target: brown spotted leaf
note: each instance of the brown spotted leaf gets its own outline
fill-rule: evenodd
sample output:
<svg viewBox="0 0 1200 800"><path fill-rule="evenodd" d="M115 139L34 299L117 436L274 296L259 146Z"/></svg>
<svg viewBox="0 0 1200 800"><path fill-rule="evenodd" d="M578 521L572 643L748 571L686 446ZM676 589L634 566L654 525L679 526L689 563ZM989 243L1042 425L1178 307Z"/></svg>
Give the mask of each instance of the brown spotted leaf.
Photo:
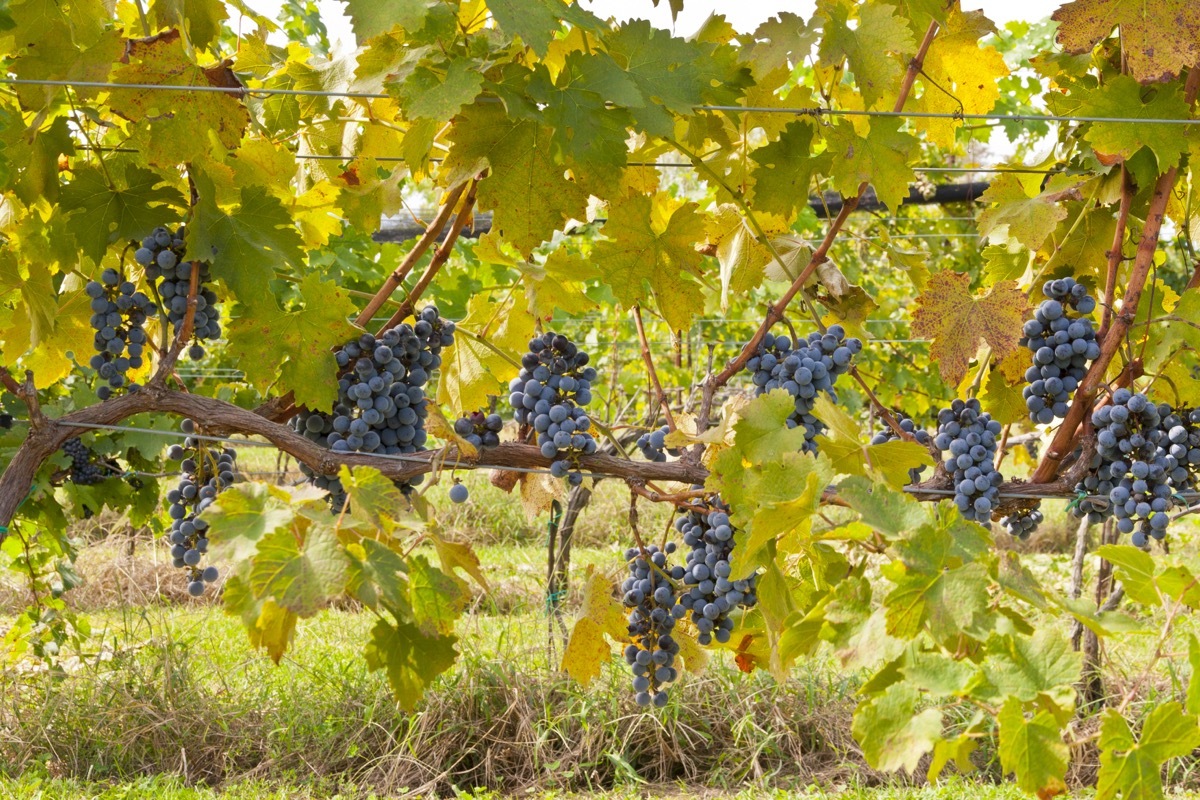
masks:
<svg viewBox="0 0 1200 800"><path fill-rule="evenodd" d="M1127 57L1130 73L1142 84L1168 80L1178 75L1181 69L1200 62L1200 5L1193 0L1159 0L1149 3L1126 0L1075 0L1058 8L1051 17L1060 24L1056 39L1068 53L1080 54L1089 52L1098 42L1107 37L1115 26L1120 26L1122 51Z"/></svg>
<svg viewBox="0 0 1200 800"><path fill-rule="evenodd" d="M982 340L992 347L994 360L1001 361L1017 347L1028 306L1027 298L1012 280L997 283L986 295L976 296L970 291L970 277L964 273L944 271L931 276L924 292L916 299L917 308L913 316L912 331L915 336L933 338L929 359L938 363L943 379L956 386L965 375L970 360L977 353Z"/></svg>

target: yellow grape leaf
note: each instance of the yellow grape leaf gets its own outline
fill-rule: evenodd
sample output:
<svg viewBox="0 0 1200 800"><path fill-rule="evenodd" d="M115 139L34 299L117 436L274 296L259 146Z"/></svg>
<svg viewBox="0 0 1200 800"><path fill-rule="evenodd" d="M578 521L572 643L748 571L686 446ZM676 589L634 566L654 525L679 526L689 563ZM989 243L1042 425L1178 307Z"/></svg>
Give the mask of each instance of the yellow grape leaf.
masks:
<svg viewBox="0 0 1200 800"><path fill-rule="evenodd" d="M889 209L898 209L908 193L908 187L916 175L907 163L918 153L919 140L900 129L900 118L876 118L871 120L869 130L865 136L860 135L853 123L842 122L826 131L827 151L832 154L831 176L837 190L847 196L856 195L860 183L869 183L875 190L877 196Z"/></svg>
<svg viewBox="0 0 1200 800"><path fill-rule="evenodd" d="M665 192L652 196L634 195L613 203L603 230L606 238L596 244L593 253L593 262L601 270L601 280L610 287L617 300L627 308L643 303L653 296L663 317L674 330L687 329L698 312L703 309L702 287L697 281L686 279L686 275L699 276L702 257L694 246L704 238L704 222L693 202L680 203Z"/></svg>
<svg viewBox="0 0 1200 800"><path fill-rule="evenodd" d="M597 303L585 294L586 282L599 276L598 271L588 258L563 246L559 246L547 256L543 265L521 260L516 266L523 273L528 312L532 315L543 320L550 320L556 309L571 315L586 313L597 308Z"/></svg>
<svg viewBox="0 0 1200 800"><path fill-rule="evenodd" d="M723 204L707 218L707 240L710 245L715 245L720 270L722 310L728 311L731 296L740 298L761 284L764 274L764 266L774 258L771 252L757 237L735 205ZM786 231L788 226L783 220L763 214L760 219L768 236Z"/></svg>
<svg viewBox="0 0 1200 800"><path fill-rule="evenodd" d="M605 635L617 641L627 640L627 629L622 605L613 596L613 584L611 579L589 566L585 582L583 604L580 617L573 629L563 656L562 667L573 679L586 686L599 674L601 664L611 657L611 647Z"/></svg>
<svg viewBox="0 0 1200 800"><path fill-rule="evenodd" d="M535 520L540 515L550 509L552 500L562 495L563 491L563 481L558 480L547 474L539 473L521 474L520 481L522 506L529 520Z"/></svg>
<svg viewBox="0 0 1200 800"><path fill-rule="evenodd" d="M147 121L151 133L144 141L144 154L151 163L173 165L201 158L211 153L210 135L228 149L236 149L249 122L249 114L240 100L232 93L175 91L154 89L116 89L111 92L110 104L113 111L134 122ZM131 40L128 45L126 62L113 71L113 83L207 87L239 87L240 83L228 67L218 64L205 68L192 61L185 49L178 31L170 30L149 40Z"/></svg>
<svg viewBox="0 0 1200 800"><path fill-rule="evenodd" d="M1012 281L997 283L986 295L978 296L971 294L969 275L948 270L932 275L923 294L918 296L912 323L912 331L915 337L934 339L930 351L930 360L938 363L942 379L955 385L963 379L970 361L984 341L991 346L994 359L1002 360L1017 348L1028 307L1028 299Z"/></svg>
<svg viewBox="0 0 1200 800"><path fill-rule="evenodd" d="M844 4L827 4L824 10L826 18L818 55L823 63L830 64L846 59L867 107L871 107L899 85L905 67L898 56L915 53L916 43L904 20L895 15L896 7L883 3L866 3ZM854 8L858 10L857 26L851 26L848 19L849 11Z"/></svg>
<svg viewBox="0 0 1200 800"><path fill-rule="evenodd" d="M1039 249L1060 221L1067 217L1069 211L1057 203L1060 195L1043 193L1030 196L1019 177L1008 172L993 180L987 191L979 198L981 202L993 204L978 215L978 232L985 237L1001 226L1008 225L1008 235L1034 252Z"/></svg>
<svg viewBox="0 0 1200 800"><path fill-rule="evenodd" d="M926 112L979 114L991 111L999 96L999 80L1008 75L1009 71L1001 54L993 47L979 45L979 39L996 31L995 26L980 11L962 12L956 6L951 12L944 29L938 32L935 46L931 47L923 64L924 92L915 106ZM942 147L953 147L956 129L963 123L959 119L921 119L913 121L917 128L925 130L931 141Z"/></svg>
<svg viewBox="0 0 1200 800"><path fill-rule="evenodd" d="M483 571L479 558L469 543L451 542L431 532L426 535L428 540L432 541L439 556L443 571L449 574L453 574L455 569L461 569L477 582L486 591L491 591Z"/></svg>
<svg viewBox="0 0 1200 800"><path fill-rule="evenodd" d="M1130 73L1143 84L1167 80L1179 74L1180 70L1200 62L1200 6L1192 0L1156 0L1152 3L1130 2L1126 0L1076 0L1060 6L1051 16L1059 25L1056 39L1066 52L1074 54L1088 53L1116 27L1120 26L1121 50L1127 60Z"/></svg>
<svg viewBox="0 0 1200 800"><path fill-rule="evenodd" d="M444 351L437 396L438 403L456 412L475 410L486 406L489 395L506 395L507 384L519 371L517 364L534 332L534 319L518 307L511 293L500 303L493 302L489 293L476 293L468 302L466 316L460 324L462 329L456 337L455 346ZM490 347L464 332L469 331L486 340Z"/></svg>

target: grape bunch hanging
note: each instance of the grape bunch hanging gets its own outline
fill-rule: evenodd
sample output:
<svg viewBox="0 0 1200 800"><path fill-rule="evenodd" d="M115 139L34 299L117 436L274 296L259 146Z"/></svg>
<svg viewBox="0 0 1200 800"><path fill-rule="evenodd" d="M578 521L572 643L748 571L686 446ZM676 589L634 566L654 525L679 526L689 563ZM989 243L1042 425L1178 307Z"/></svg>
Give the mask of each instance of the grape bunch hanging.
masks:
<svg viewBox="0 0 1200 800"><path fill-rule="evenodd" d="M115 269L109 268L103 271L99 281L89 281L84 290L91 299L91 325L94 330L94 348L96 352L90 359L90 365L105 383L97 388L97 396L102 400L107 400L119 389L126 387L133 392L139 387L127 378L127 370L140 368L144 362L144 350L147 340L145 323L159 312L156 305L131 282L123 280Z"/></svg>
<svg viewBox="0 0 1200 800"><path fill-rule="evenodd" d="M596 377L596 370L588 364L590 356L563 335L548 332L531 340L521 362L521 370L509 385L509 402L514 411L516 420L524 429L532 428L542 455L551 460L551 474L559 478L566 477L571 486L582 484L583 475L578 466L578 457L595 453L598 445L590 432L591 421L583 408L591 401L591 383Z"/></svg>
<svg viewBox="0 0 1200 800"><path fill-rule="evenodd" d="M1025 323L1021 343L1032 352L1032 364L1026 372L1027 385L1023 392L1031 420L1043 424L1051 423L1056 418L1064 418L1069 408L1071 397L1086 374L1089 363L1099 356L1100 348L1089 316L1096 309L1096 301L1088 294L1087 287L1068 277L1046 282L1043 287L1044 300L1036 310L1034 318Z"/></svg>
<svg viewBox="0 0 1200 800"><path fill-rule="evenodd" d="M291 419L291 428L322 446L341 453L378 453L390 455L414 453L423 449L427 438L425 427L426 409L425 387L434 371L441 365L441 350L453 344L455 323L441 319L437 307L430 305L421 310L413 324L404 323L385 332L378 338L368 332L347 343L335 354L340 373L338 399L331 412L305 411ZM303 464L301 469L317 487L329 491L332 507L340 510L346 498L339 478L335 475L319 475ZM421 482L420 477L396 484L402 489L408 489Z"/></svg>
<svg viewBox="0 0 1200 800"><path fill-rule="evenodd" d="M79 437L73 437L64 442L62 448L63 452L71 458L72 462L69 468L68 478L72 483L82 486L97 484L104 480L110 473L103 464L96 460L91 449L84 445Z"/></svg>
<svg viewBox="0 0 1200 800"><path fill-rule="evenodd" d="M188 578L187 593L194 597L201 596L208 585L219 579L219 569L213 566L200 567L208 548L208 523L200 514L213 502L218 492L234 483L236 451L226 448L215 448L194 437L195 426L192 420L184 419L180 427L188 436L181 445L173 445L168 449L167 459L179 462L183 474L177 487L167 493L168 513L173 523L167 537L174 566L184 570Z"/></svg>
<svg viewBox="0 0 1200 800"><path fill-rule="evenodd" d="M676 544L669 541L661 551L655 544L647 547L645 553L635 547L625 552L629 575L622 587L624 605L629 608L628 629L631 641L623 654L634 675L632 683L637 705L663 707L668 702L667 688L679 675L674 663L680 648L672 634L676 621L676 594L669 577L678 580L683 577L683 567L668 568L667 556L675 552Z"/></svg>
<svg viewBox="0 0 1200 800"><path fill-rule="evenodd" d="M818 393L823 392L836 402L835 383L839 376L849 371L853 359L862 349L862 341L856 338L846 338L844 327L834 324L824 334L815 331L793 348L790 338L767 333L757 353L747 361L746 369L751 372L756 394L763 394L774 389L783 388L795 398L795 410L788 422L789 428L803 427L805 440L804 452L817 452L816 439L823 429L823 424L811 413Z"/></svg>
<svg viewBox="0 0 1200 800"><path fill-rule="evenodd" d="M682 578L688 590L680 594L676 614L680 618L689 614L699 633L696 640L706 646L714 640L723 644L729 641L733 628L730 613L738 608L750 608L757 604L755 589L757 578L754 574L740 578L732 576L730 560L735 541L735 531L730 520L728 508L716 496L707 510L688 509L676 516L675 526L689 550Z"/></svg>
<svg viewBox="0 0 1200 800"><path fill-rule="evenodd" d="M494 413L486 414L480 411L476 411L463 415L454 422L454 430L456 434L477 448L498 446L500 442L499 435L503 428L503 421L500 415Z"/></svg>
<svg viewBox="0 0 1200 800"><path fill-rule="evenodd" d="M948 455L944 462L945 470L952 475L955 493L954 501L965 518L986 524L998 502L999 487L1003 481L1003 477L994 464L997 441L1003 427L982 410L978 399L954 400L950 408L942 409L938 415L939 426L934 441L935 446Z"/></svg>
<svg viewBox="0 0 1200 800"><path fill-rule="evenodd" d="M157 291L176 336L183 326L187 311L188 299L193 272L198 269L198 286L191 344L187 351L191 360L200 360L206 353L201 342L218 340L221 334L220 317L216 294L207 285L212 281L208 264L185 260L185 226L180 226L174 233L164 227L159 227L143 240L134 255L135 261L144 268L148 279L157 282Z"/></svg>

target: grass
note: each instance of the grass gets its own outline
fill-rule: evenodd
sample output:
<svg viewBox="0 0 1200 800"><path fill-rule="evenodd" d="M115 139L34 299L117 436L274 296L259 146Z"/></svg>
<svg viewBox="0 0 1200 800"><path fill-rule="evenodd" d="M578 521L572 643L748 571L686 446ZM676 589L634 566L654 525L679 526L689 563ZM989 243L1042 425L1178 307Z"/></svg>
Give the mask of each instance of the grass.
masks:
<svg viewBox="0 0 1200 800"><path fill-rule="evenodd" d="M1017 797L986 746L977 753L971 779L951 778L936 785L868 769L849 730L861 674L846 671L828 652L801 662L786 682L739 671L727 652L716 652L703 675L686 675L660 713L644 714L631 708L624 666L613 660L588 688L566 680L556 668L563 648L545 613L546 529L527 522L517 505L479 476L468 475L473 503L455 507L451 529L474 540L492 585L459 624L461 661L437 682L416 714L399 712L381 675L369 672L360 653L372 618L349 610L330 610L299 625L295 647L278 667L250 648L241 625L204 601L182 598L178 576L162 558L161 546L117 519L92 519L98 541L81 554L79 567L88 584L67 596L76 607L90 612L103 659L70 663L63 675L25 670L0 670L0 797L33 798L364 798L414 794L490 798L493 792L525 797L697 797L861 798L867 800ZM572 560L577 586L588 566L615 572L614 554L626 530L628 495L609 483L583 518ZM1043 581L1066 591L1074 525L1054 509L1039 536L1014 546ZM1107 682L1118 692L1137 676L1154 642L1148 637L1128 637L1107 650ZM1138 695L1143 708L1180 692L1181 659L1173 658ZM1171 784L1195 788L1194 762L1172 764ZM1172 532L1172 546L1195 553L1195 531ZM1185 636L1196 626L1187 618L1168 650L1186 654ZM1086 785L1095 753L1080 758L1077 779ZM642 512L643 531L657 527L656 508ZM18 591L0 599L11 610L21 603Z"/></svg>

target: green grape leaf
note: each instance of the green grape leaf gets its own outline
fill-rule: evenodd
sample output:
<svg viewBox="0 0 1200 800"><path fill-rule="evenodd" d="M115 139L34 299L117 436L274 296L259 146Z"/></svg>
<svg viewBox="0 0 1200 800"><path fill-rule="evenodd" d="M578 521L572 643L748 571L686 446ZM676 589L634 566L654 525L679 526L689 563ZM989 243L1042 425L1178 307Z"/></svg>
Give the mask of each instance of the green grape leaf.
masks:
<svg viewBox="0 0 1200 800"><path fill-rule="evenodd" d="M479 207L494 210L493 228L526 256L571 218L583 218L586 206L586 195L578 185L564 176L564 167L553 160L551 147L552 131L534 121L509 119L500 103L470 105L455 118L451 133L453 144L442 166L446 186L454 186L477 176L487 168L491 172L480 183L478 193Z"/></svg>
<svg viewBox="0 0 1200 800"><path fill-rule="evenodd" d="M383 603L397 614L412 615L412 609L408 595L407 566L402 556L386 544L370 538L364 538L359 541L350 543L346 548L349 561L347 592L372 609L376 609Z"/></svg>
<svg viewBox="0 0 1200 800"><path fill-rule="evenodd" d="M807 23L802 16L788 12L782 12L761 23L755 31L753 37L755 41L748 49L748 58L757 76L769 74L780 68L790 69L804 62L820 40L821 20L817 14Z"/></svg>
<svg viewBox="0 0 1200 800"><path fill-rule="evenodd" d="M242 303L254 309L271 307L270 282L278 271L304 262L301 238L290 216L279 201L260 186L243 187L240 191L240 203L235 209L225 210L217 204L212 181L201 173L194 177L200 197L187 230L186 245L189 258L211 262L213 275L224 282Z"/></svg>
<svg viewBox="0 0 1200 800"><path fill-rule="evenodd" d="M1063 710L1071 710L1075 698L1074 685L1079 679L1082 666L1081 654L1072 650L1068 639L1049 627L1040 628L1032 637L1013 635L993 637L988 643L988 654L983 663L983 672L988 682L976 690L975 695L988 700L999 701L1013 696L1023 702L1030 702L1043 695Z"/></svg>
<svg viewBox="0 0 1200 800"><path fill-rule="evenodd" d="M346 0L346 13L350 19L351 26L360 44L380 34L387 33L397 26L408 32L419 30L424 23L428 10L429 3L425 0Z"/></svg>
<svg viewBox="0 0 1200 800"><path fill-rule="evenodd" d="M812 156L811 147L814 130L810 124L800 119L789 123L777 139L751 152L751 157L756 165L751 173L753 182L752 203L755 209L790 219L798 209L806 209L813 175L828 172L830 160L826 154Z"/></svg>
<svg viewBox="0 0 1200 800"><path fill-rule="evenodd" d="M338 476L349 501L349 515L361 520L369 527L392 537L398 529L409 527L403 520L402 511L410 505L395 484L376 469L371 467L350 467L341 465Z"/></svg>
<svg viewBox="0 0 1200 800"><path fill-rule="evenodd" d="M958 661L939 651L924 651L914 644L909 648L900 671L910 684L936 698L945 698L962 696L966 694L970 685L974 682L978 673L977 667L969 661Z"/></svg>
<svg viewBox="0 0 1200 800"><path fill-rule="evenodd" d="M1079 208L1071 208L1069 217L1063 220L1053 238L1057 247L1045 267L1046 275L1061 276L1070 275L1081 280L1090 275L1095 276L1099 285L1103 283L1101 276L1106 273L1107 253L1112 247L1116 223L1116 217L1111 207L1090 207L1086 204L1077 204ZM1081 221L1078 214L1085 214Z"/></svg>
<svg viewBox="0 0 1200 800"><path fill-rule="evenodd" d="M131 238L139 240L160 225L167 225L177 220L184 203L182 194L153 171L130 164L125 167L123 178L116 186L111 186L105 174L98 168L84 165L76 168L74 180L62 187L60 205L64 210L77 212L71 217L71 231L82 252L99 265L110 244Z"/></svg>
<svg viewBox="0 0 1200 800"><path fill-rule="evenodd" d="M1152 4L1129 3L1124 0L1075 0L1059 7L1050 17L1059 24L1056 39L1067 53L1078 54L1090 53L1096 44L1108 36L1115 25L1120 27L1122 53L1128 60L1129 71L1141 83L1159 82L1177 76L1182 69L1200 63L1200 11L1192 0L1160 0Z"/></svg>
<svg viewBox="0 0 1200 800"><path fill-rule="evenodd" d="M469 598L466 587L459 579L436 568L421 554L408 559L408 573L410 589L410 600L415 622L420 631L429 636L451 634L454 624L464 609Z"/></svg>
<svg viewBox="0 0 1200 800"><path fill-rule="evenodd" d="M1100 767L1096 791L1096 800L1111 800L1119 795L1126 800L1160 800L1164 797L1161 774L1162 765L1171 758L1186 756L1200 744L1200 728L1195 717L1185 712L1178 702L1165 702L1153 707L1142 726L1140 735L1136 740L1128 723L1117 709L1107 709L1103 714L1100 733Z"/></svg>
<svg viewBox="0 0 1200 800"><path fill-rule="evenodd" d="M1141 119L1187 119L1189 107L1176 85L1160 86L1147 90L1133 78L1126 75L1116 75L1082 97L1074 113L1083 116ZM1188 150L1188 142L1175 125L1139 124L1135 122L1092 122L1084 136L1104 164L1127 160L1143 147L1147 147L1154 153L1160 172L1178 163L1180 155Z"/></svg>
<svg viewBox="0 0 1200 800"><path fill-rule="evenodd" d="M105 31L97 42L81 49L76 47L69 25L59 22L49 26L43 36L29 42L25 54L13 60L11 70L18 78L29 80L63 80L105 83L113 66L124 55L125 41L119 30ZM15 88L23 106L30 109L42 108L61 98L64 88L52 86L18 85ZM98 89L75 86L72 91L79 100L90 100L97 94Z"/></svg>
<svg viewBox="0 0 1200 800"><path fill-rule="evenodd" d="M445 351L440 371L437 397L439 404L458 411L468 411L487 407L489 395L507 397L507 384L519 371L519 361L534 333L534 318L520 309L513 293L508 293L501 302L495 302L488 293L476 293L468 300L466 317L461 321L454 346ZM467 333L478 335L486 344Z"/></svg>
<svg viewBox="0 0 1200 800"><path fill-rule="evenodd" d="M1008 380L1000 369L994 367L989 370L985 385L985 390L979 398L984 411L988 412L993 419L1004 425L1017 423L1028 418L1028 411L1023 394L1023 387Z"/></svg>
<svg viewBox="0 0 1200 800"><path fill-rule="evenodd" d="M337 398L337 365L331 349L357 336L361 331L346 320L356 312L356 304L345 290L332 283L324 282L318 273L313 272L304 277L298 287L303 305L293 311L282 311L270 301L255 304L253 312L235 319L228 325L228 350L240 363L248 381L263 392L272 387L278 392L294 391L297 404L313 409L330 409Z"/></svg>
<svg viewBox="0 0 1200 800"><path fill-rule="evenodd" d="M870 123L870 129L866 137L859 136L851 122L842 121L826 131L827 152L832 159L831 174L836 190L847 196L856 196L861 183L867 183L874 187L877 196L889 209L897 210L908 193L908 186L916 177L908 163L917 153L919 141L909 134L898 130L902 122L899 118L873 118Z"/></svg>
<svg viewBox="0 0 1200 800"><path fill-rule="evenodd" d="M115 89L111 91L109 103L113 111L134 122L147 121L150 133L142 143L143 154L150 163L171 166L209 156L212 146L210 136L227 149L236 149L249 122L248 112L239 99L231 93L175 91L148 88L144 89ZM241 85L228 67L218 64L205 68L192 61L185 50L178 31L172 30L149 40L131 40L128 47L127 60L112 72L113 83L236 88Z"/></svg>
<svg viewBox="0 0 1200 800"><path fill-rule="evenodd" d="M1045 710L1038 711L1031 719L1026 719L1021 701L1015 697L1008 697L997 716L999 731L999 753L1002 770L1015 774L1018 787L1025 792L1044 798L1066 793L1065 777L1069 756L1069 749L1063 740L1060 726L1052 714Z"/></svg>
<svg viewBox="0 0 1200 800"><path fill-rule="evenodd" d="M839 482L838 495L860 514L863 522L891 539L906 536L908 532L931 524L933 520L931 505L916 501L904 493L874 483L863 477L850 477Z"/></svg>
<svg viewBox="0 0 1200 800"><path fill-rule="evenodd" d="M348 570L347 557L340 547L336 535L331 528L311 524L300 539L296 530L285 527L268 533L259 540L256 554L250 567L249 584L256 597L272 599L279 605L303 617L313 616L327 601L339 595L345 589Z"/></svg>
<svg viewBox="0 0 1200 800"><path fill-rule="evenodd" d="M464 58L453 58L432 67L423 64L415 68L402 83L388 85L389 92L396 97L408 119L425 118L439 120L452 118L463 106L474 101L482 86L484 77L476 62Z"/></svg>
<svg viewBox="0 0 1200 800"><path fill-rule="evenodd" d="M1189 634L1188 643L1188 663L1191 673L1189 677L1186 698L1186 707L1189 714L1200 714L1200 641L1195 634Z"/></svg>
<svg viewBox="0 0 1200 800"><path fill-rule="evenodd" d="M299 617L291 610L281 607L272 600L260 600L253 595L246 580L239 574L233 574L223 586L222 599L227 614L240 617L246 629L251 647L264 649L277 665L291 644Z"/></svg>
<svg viewBox="0 0 1200 800"><path fill-rule="evenodd" d="M364 653L368 666L372 671L384 669L389 683L400 707L406 711L413 711L427 688L440 674L452 667L459 655L454 646L458 639L454 636L426 636L414 625L404 622L393 625L381 618L372 629L371 638Z"/></svg>
<svg viewBox="0 0 1200 800"><path fill-rule="evenodd" d="M686 330L703 305L701 284L684 276L699 276L702 257L694 246L704 238L704 222L693 202L679 203L663 192L652 196L635 194L611 205L603 231L606 238L595 245L592 260L618 301L627 308L646 302L652 294L664 319L675 330Z"/></svg>
<svg viewBox="0 0 1200 800"><path fill-rule="evenodd" d="M916 298L911 331L915 337L931 338L930 359L938 364L942 379L956 386L966 374L969 362L984 342L992 348L993 361L998 363L1018 347L1022 328L1028 309L1028 300L1012 281L995 284L982 298L970 292L971 275L946 270L933 275L920 295Z"/></svg>
<svg viewBox="0 0 1200 800"><path fill-rule="evenodd" d="M757 464L780 460L785 454L799 452L804 444L804 432L802 427L788 428L786 424L788 417L795 412L795 399L786 390L777 389L757 397L740 410L740 419L734 424L735 438L735 447L731 450L740 461Z"/></svg>
<svg viewBox="0 0 1200 800"><path fill-rule="evenodd" d="M528 313L535 318L549 319L557 310L569 315L582 314L597 309L597 303L585 294L586 282L599 277L599 272L588 258L563 246L559 246L547 256L543 264L523 261L516 266L522 273L526 296Z"/></svg>
<svg viewBox="0 0 1200 800"><path fill-rule="evenodd" d="M201 516L209 525L210 551L213 559L238 563L253 557L263 537L281 528L290 530L295 517L294 494L287 488L256 481L237 483L221 492Z"/></svg>
<svg viewBox="0 0 1200 800"><path fill-rule="evenodd" d="M1030 263L1030 252L1016 242L1011 245L1001 244L992 244L985 247L981 253L985 262L984 271L987 286L1004 281L1018 281L1025 275ZM1080 269L1087 269L1084 265Z"/></svg>
<svg viewBox="0 0 1200 800"><path fill-rule="evenodd" d="M600 675L600 666L612 657L612 649L605 636L617 641L625 640L628 636L624 610L621 605L613 596L613 584L609 578L589 566L585 583L580 617L573 628L563 655L562 668L573 679L585 686Z"/></svg>
<svg viewBox="0 0 1200 800"><path fill-rule="evenodd" d="M521 41L541 57L545 57L550 44L562 24L561 15L568 10L560 0L488 0L487 6L500 29L511 36L520 37Z"/></svg>
<svg viewBox="0 0 1200 800"><path fill-rule="evenodd" d="M823 5L826 20L818 54L823 64L832 65L845 59L849 64L865 106L869 108L896 88L905 69L902 57L916 52L916 44L911 32L903 20L895 15L896 6L876 2L856 4L829 3ZM858 17L856 26L850 26L848 15L852 8L857 8Z"/></svg>
<svg viewBox="0 0 1200 800"><path fill-rule="evenodd" d="M993 205L979 213L977 225L978 231L983 236L987 236L1002 226L1007 226L1008 235L1033 251L1038 250L1060 222L1067 217L1068 211L1057 202L1063 193L1041 193L1030 196L1021 179L1010 173L1005 173L994 179L979 200Z"/></svg>
<svg viewBox="0 0 1200 800"><path fill-rule="evenodd" d="M213 42L221 32L223 21L229 17L223 0L156 0L151 7L159 28L179 28L187 31L189 41L196 47L203 49Z"/></svg>
<svg viewBox="0 0 1200 800"><path fill-rule="evenodd" d="M826 426L826 430L818 437L820 451L828 456L840 472L851 475L865 476L870 472L879 473L892 488L900 489L910 481L909 470L921 466L935 466L926 447L914 442L893 441L877 445L863 445L862 434L857 422L824 395L818 395L815 399L812 414Z"/></svg>
<svg viewBox="0 0 1200 800"><path fill-rule="evenodd" d="M1155 579L1155 562L1151 555L1131 545L1102 545L1096 549L1096 554L1113 564L1117 571L1116 576L1121 582L1127 595L1136 602L1152 607L1160 605L1161 601Z"/></svg>
<svg viewBox="0 0 1200 800"><path fill-rule="evenodd" d="M935 709L926 709L918 713L917 706L921 696L917 689L905 683L896 683L869 702L860 704L854 714L852 733L862 748L866 761L875 769L915 771L921 758L931 751L941 736L942 724L941 713Z"/></svg>
<svg viewBox="0 0 1200 800"><path fill-rule="evenodd" d="M932 572L892 570L889 575L896 585L884 600L889 634L901 639L913 639L926 626L933 637L940 641L951 639L970 626L975 616L986 609L988 600L986 568L982 564L972 563L959 568Z"/></svg>

